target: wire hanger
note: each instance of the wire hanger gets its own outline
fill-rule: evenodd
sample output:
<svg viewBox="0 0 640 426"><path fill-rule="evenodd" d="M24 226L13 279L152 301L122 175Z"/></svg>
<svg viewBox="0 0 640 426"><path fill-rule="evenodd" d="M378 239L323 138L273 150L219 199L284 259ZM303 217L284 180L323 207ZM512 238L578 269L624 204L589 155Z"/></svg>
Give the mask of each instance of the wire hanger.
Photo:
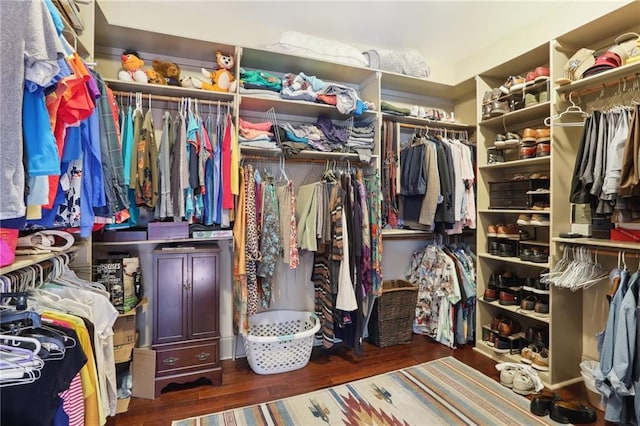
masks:
<svg viewBox="0 0 640 426"><path fill-rule="evenodd" d="M559 126L571 127L572 126L584 126L585 118L589 117L588 113L584 111L574 102L573 97L574 92L571 92L569 95L570 106L559 114L558 114L545 118L544 123L545 125L550 127L552 124L552 120L554 125ZM575 121L560 121L563 117L568 116L574 115L577 114L580 119L579 121L573 120Z"/></svg>

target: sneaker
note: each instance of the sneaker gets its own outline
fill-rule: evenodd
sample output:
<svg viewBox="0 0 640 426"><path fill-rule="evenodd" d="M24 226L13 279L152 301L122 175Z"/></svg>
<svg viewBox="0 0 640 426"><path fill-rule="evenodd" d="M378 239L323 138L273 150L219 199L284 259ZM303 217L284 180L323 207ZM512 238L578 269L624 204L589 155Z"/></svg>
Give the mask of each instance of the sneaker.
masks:
<svg viewBox="0 0 640 426"><path fill-rule="evenodd" d="M516 373L519 369L517 367L513 366L508 366L504 368L503 368L500 374L500 383L504 386L511 388L513 387L513 383L514 377Z"/></svg>
<svg viewBox="0 0 640 426"><path fill-rule="evenodd" d="M511 91L511 87L513 84L513 80L517 77L511 76L509 76L505 82L499 87L500 91L505 95L509 95Z"/></svg>
<svg viewBox="0 0 640 426"><path fill-rule="evenodd" d="M531 216L528 214L520 214L517 220L517 225L530 225L531 223L532 216Z"/></svg>
<svg viewBox="0 0 640 426"><path fill-rule="evenodd" d="M531 215L530 220L530 225L543 226L549 226L550 222L548 217L541 214L536 213Z"/></svg>
<svg viewBox="0 0 640 426"><path fill-rule="evenodd" d="M534 373L523 369L519 369L515 374L513 378L513 383L512 387L513 391L521 395L530 395L531 393L535 393L535 384L532 376Z"/></svg>
<svg viewBox="0 0 640 426"><path fill-rule="evenodd" d="M488 164L493 164L502 163L506 162L504 156L500 150L495 148L496 147L491 147L487 149L488 159Z"/></svg>
<svg viewBox="0 0 640 426"><path fill-rule="evenodd" d="M520 370L519 369L519 368L511 366L506 367L501 370L500 374L500 384L509 388L513 388L513 379L516 374L516 371Z"/></svg>
<svg viewBox="0 0 640 426"><path fill-rule="evenodd" d="M542 348L539 352L535 354L534 358L532 360L532 367L538 370L543 371L549 371L549 363L548 352L547 348Z"/></svg>
<svg viewBox="0 0 640 426"><path fill-rule="evenodd" d="M529 71L525 76L525 82L526 86L529 86L534 84L536 75L534 71Z"/></svg>

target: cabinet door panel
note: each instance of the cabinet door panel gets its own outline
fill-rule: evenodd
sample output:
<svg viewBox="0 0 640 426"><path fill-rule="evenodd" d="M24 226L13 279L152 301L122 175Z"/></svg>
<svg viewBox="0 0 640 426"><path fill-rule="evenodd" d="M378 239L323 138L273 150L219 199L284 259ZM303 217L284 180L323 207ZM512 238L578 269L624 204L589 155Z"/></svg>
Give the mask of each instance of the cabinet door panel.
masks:
<svg viewBox="0 0 640 426"><path fill-rule="evenodd" d="M219 258L217 253L190 254L190 274L191 304L189 312L190 317L188 334L190 338L210 338L219 336L218 324L219 320L218 291L218 282L219 272L218 268Z"/></svg>
<svg viewBox="0 0 640 426"><path fill-rule="evenodd" d="M186 293L189 289L186 285L186 278L187 268L185 255L165 255L156 257L155 271L156 275L155 283L156 287L154 296L155 300L154 325L154 343L164 343L186 339L186 322L187 314Z"/></svg>

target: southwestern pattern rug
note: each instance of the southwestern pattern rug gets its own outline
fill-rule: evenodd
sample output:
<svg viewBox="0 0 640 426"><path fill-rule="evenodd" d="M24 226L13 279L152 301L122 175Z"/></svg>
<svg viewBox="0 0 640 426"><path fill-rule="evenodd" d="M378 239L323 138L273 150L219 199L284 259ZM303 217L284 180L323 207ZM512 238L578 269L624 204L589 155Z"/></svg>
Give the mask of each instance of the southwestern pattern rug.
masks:
<svg viewBox="0 0 640 426"><path fill-rule="evenodd" d="M173 426L302 425L508 425L549 425L558 424L546 417L538 417L530 413L528 400L451 356L419 365L321 390L261 404L171 422Z"/></svg>

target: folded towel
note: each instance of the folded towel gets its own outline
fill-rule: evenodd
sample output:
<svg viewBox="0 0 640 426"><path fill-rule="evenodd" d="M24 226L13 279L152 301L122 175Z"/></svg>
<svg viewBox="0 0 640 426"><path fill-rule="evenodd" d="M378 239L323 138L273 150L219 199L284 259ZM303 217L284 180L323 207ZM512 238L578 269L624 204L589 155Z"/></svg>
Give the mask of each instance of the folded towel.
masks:
<svg viewBox="0 0 640 426"><path fill-rule="evenodd" d="M405 49L397 51L386 49L373 49L362 53L368 59L369 67L371 68L404 74L420 78L428 78L430 74L430 67L420 53L411 49Z"/></svg>

